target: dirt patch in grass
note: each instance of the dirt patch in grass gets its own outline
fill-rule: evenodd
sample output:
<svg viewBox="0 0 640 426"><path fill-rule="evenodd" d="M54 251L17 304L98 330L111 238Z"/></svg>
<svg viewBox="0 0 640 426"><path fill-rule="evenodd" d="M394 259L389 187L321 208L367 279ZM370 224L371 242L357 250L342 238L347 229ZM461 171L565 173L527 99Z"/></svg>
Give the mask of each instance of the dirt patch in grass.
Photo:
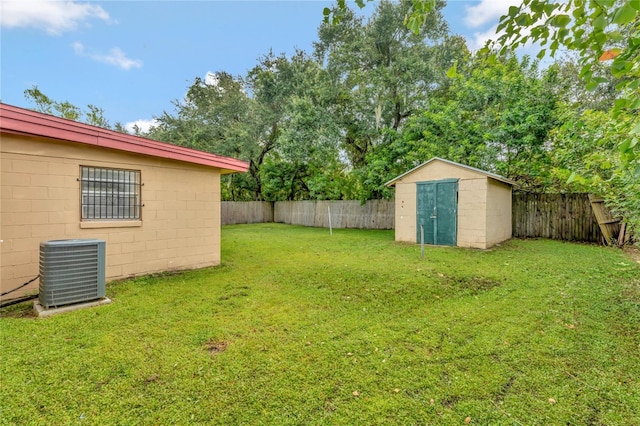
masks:
<svg viewBox="0 0 640 426"><path fill-rule="evenodd" d="M623 249L624 253L630 258L634 261L640 264L640 248L633 246L625 246Z"/></svg>
<svg viewBox="0 0 640 426"><path fill-rule="evenodd" d="M228 300L234 298L244 297L248 297L250 288L249 286L240 286L232 288L235 290L240 290L231 293L225 294L217 298L221 301Z"/></svg>
<svg viewBox="0 0 640 426"><path fill-rule="evenodd" d="M219 300L222 301L228 300L232 298L244 297L248 297L250 295L246 292L237 292L232 294L224 295L219 297Z"/></svg>
<svg viewBox="0 0 640 426"><path fill-rule="evenodd" d="M515 381L515 377L511 376L503 385L500 390L497 394L495 398L495 402L498 403L502 403L504 400L508 392L509 392Z"/></svg>
<svg viewBox="0 0 640 426"><path fill-rule="evenodd" d="M148 377L144 380L144 384L147 385L158 381L160 376L158 374L154 374L154 375Z"/></svg>
<svg viewBox="0 0 640 426"><path fill-rule="evenodd" d="M503 284L499 281L485 277L472 276L454 277L445 275L443 278L444 283L447 287L456 292L462 292L467 291L473 294L478 294L502 285Z"/></svg>
<svg viewBox="0 0 640 426"><path fill-rule="evenodd" d="M36 318L37 316L34 310L33 305L33 301L28 301L21 303L5 307L0 309L0 318Z"/></svg>
<svg viewBox="0 0 640 426"><path fill-rule="evenodd" d="M442 401L442 405L450 409L453 409L454 407L461 399L459 396L455 395L451 395Z"/></svg>
<svg viewBox="0 0 640 426"><path fill-rule="evenodd" d="M228 346L228 342L224 341L220 341L210 340L204 344L204 349L208 351L211 355L215 355L223 352L226 351L226 350Z"/></svg>
<svg viewBox="0 0 640 426"><path fill-rule="evenodd" d="M636 305L640 302L640 278L636 275L635 279L630 280L623 285L623 290L621 294L626 301L630 301ZM631 260L640 264L640 248L633 246L628 246L623 248L623 251L627 257L631 259Z"/></svg>

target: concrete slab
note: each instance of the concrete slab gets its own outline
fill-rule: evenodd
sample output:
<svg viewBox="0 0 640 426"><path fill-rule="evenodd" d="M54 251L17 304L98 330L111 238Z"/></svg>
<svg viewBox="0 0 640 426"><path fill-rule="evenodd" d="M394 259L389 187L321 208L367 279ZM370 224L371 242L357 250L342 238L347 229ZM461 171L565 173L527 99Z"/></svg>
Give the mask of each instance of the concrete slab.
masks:
<svg viewBox="0 0 640 426"><path fill-rule="evenodd" d="M111 303L110 299L105 297L97 300L54 308L45 308L37 299L34 303L34 309L38 317L45 317L91 307L99 306Z"/></svg>

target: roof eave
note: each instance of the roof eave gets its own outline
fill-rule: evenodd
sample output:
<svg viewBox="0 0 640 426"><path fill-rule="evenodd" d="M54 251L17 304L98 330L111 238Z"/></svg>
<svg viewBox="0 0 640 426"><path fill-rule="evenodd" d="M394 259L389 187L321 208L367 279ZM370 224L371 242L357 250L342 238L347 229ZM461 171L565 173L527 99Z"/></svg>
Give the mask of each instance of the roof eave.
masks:
<svg viewBox="0 0 640 426"><path fill-rule="evenodd" d="M81 143L111 149L179 161L218 168L222 174L241 172L246 172L250 166L247 162L237 159L204 152L141 137L117 132L16 107L0 103L0 130L5 133L42 137L63 141Z"/></svg>
<svg viewBox="0 0 640 426"><path fill-rule="evenodd" d="M419 165L408 171L385 183L385 186L390 187L395 185L397 181L432 162L438 160L449 164L455 166L470 170L475 172L480 173L494 180L499 181L512 186L517 186L517 183L509 179L499 175L485 171L469 166L452 161L440 158L441 157L432 157L432 158Z"/></svg>

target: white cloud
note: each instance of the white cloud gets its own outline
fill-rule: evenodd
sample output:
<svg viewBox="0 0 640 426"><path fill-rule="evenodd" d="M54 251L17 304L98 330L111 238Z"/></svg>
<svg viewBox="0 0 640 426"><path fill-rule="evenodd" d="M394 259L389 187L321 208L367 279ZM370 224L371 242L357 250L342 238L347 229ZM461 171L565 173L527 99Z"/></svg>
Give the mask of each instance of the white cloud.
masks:
<svg viewBox="0 0 640 426"><path fill-rule="evenodd" d="M116 47L111 49L109 53L105 55L92 55L91 57L96 60L102 62L109 64L114 65L125 70L132 68L142 68L142 60L134 60L126 57L126 56L122 50Z"/></svg>
<svg viewBox="0 0 640 426"><path fill-rule="evenodd" d="M469 49L473 51L483 48L488 40L495 40L505 33L502 31L496 35L497 24L493 26L484 32L474 32L473 37L467 39ZM528 55L534 58L542 48L538 43L534 43L530 40L523 46L521 46L516 49L517 56ZM526 28L522 30L522 35L529 35L530 29Z"/></svg>
<svg viewBox="0 0 640 426"><path fill-rule="evenodd" d="M216 73L209 71L208 71L205 76L205 84L209 85L218 86L220 81L219 77Z"/></svg>
<svg viewBox="0 0 640 426"><path fill-rule="evenodd" d="M507 14L510 6L520 4L522 0L482 0L475 6L466 7L466 15L464 19L465 23L472 28L478 28L490 23L497 23L500 17Z"/></svg>
<svg viewBox="0 0 640 426"><path fill-rule="evenodd" d="M83 55L84 53L84 46L79 42L74 42L73 45L74 52L78 55Z"/></svg>
<svg viewBox="0 0 640 426"><path fill-rule="evenodd" d="M128 70L132 68L141 68L144 63L140 60L129 59L120 48L116 47L112 48L107 54L92 52L87 52L81 42L74 42L72 45L75 53L79 56L89 57L94 60L115 66L125 70Z"/></svg>
<svg viewBox="0 0 640 426"><path fill-rule="evenodd" d="M467 36L468 45L471 50L477 50L485 46L486 42L490 40L495 40L504 34L502 30L498 35L496 32L500 17L507 14L510 6L519 6L522 0L482 0L474 6L467 6L464 21L468 27L477 29L471 36ZM519 51L526 50L537 53L539 47L536 49L530 41L523 47L519 48ZM522 29L522 34L526 36L529 32L529 28Z"/></svg>
<svg viewBox="0 0 640 426"><path fill-rule="evenodd" d="M487 41L496 39L500 36L496 34L497 24L485 31L481 32L474 32L472 38L468 38L468 46L470 50L474 51L480 49L484 47Z"/></svg>
<svg viewBox="0 0 640 426"><path fill-rule="evenodd" d="M8 28L18 28L31 27L41 29L53 35L74 30L80 25L92 19L98 19L106 22L110 20L109 14L99 5L87 3L80 3L74 0L1 0L0 5L0 26Z"/></svg>
<svg viewBox="0 0 640 426"><path fill-rule="evenodd" d="M158 125L158 121L154 119L147 120L143 119L140 119L135 121L126 123L124 127L131 133L135 133L135 126L137 126L139 130L143 133L147 133L150 129L150 128Z"/></svg>

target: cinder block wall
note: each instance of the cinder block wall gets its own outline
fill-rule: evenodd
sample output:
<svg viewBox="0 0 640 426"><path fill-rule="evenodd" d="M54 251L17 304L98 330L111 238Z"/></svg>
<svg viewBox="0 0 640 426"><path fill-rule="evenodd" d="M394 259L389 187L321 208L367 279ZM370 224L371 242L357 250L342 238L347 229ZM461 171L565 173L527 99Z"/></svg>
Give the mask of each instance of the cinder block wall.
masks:
<svg viewBox="0 0 640 426"><path fill-rule="evenodd" d="M487 181L487 177L479 175L472 178L460 179L458 189L458 215L457 246L483 249L487 247Z"/></svg>
<svg viewBox="0 0 640 426"><path fill-rule="evenodd" d="M487 248L511 238L512 234L512 187L502 182L491 179L489 179L487 190L487 235Z"/></svg>
<svg viewBox="0 0 640 426"><path fill-rule="evenodd" d="M209 167L106 149L94 146L3 134L1 147L0 192L1 203L0 232L0 293L12 289L39 274L39 245L41 241L59 239L96 238L106 240L106 273L109 280L143 274L171 270L198 268L220 264L220 175L218 170ZM143 185L141 192L143 207L141 221L121 222L80 222L80 165L140 170ZM23 291L12 293L11 298L27 293L37 288L37 281Z"/></svg>
<svg viewBox="0 0 640 426"><path fill-rule="evenodd" d="M417 191L416 182L412 181L404 182L405 181L396 183L395 198L395 240L406 242L417 242L417 217L416 213L417 207Z"/></svg>

